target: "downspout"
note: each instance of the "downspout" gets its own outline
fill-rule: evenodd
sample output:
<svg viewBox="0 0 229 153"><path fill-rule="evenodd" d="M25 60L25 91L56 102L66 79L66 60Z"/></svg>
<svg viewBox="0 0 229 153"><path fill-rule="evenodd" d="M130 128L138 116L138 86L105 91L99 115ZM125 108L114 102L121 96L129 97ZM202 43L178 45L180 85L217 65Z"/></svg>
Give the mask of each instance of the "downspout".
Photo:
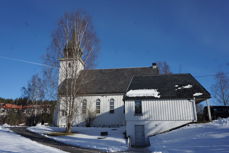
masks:
<svg viewBox="0 0 229 153"><path fill-rule="evenodd" d="M206 101L208 112L209 121L212 121L212 119L210 107L210 104L207 99Z"/></svg>
<svg viewBox="0 0 229 153"><path fill-rule="evenodd" d="M194 96L193 105L194 116L195 114L194 118L194 121L197 122L197 118L196 105L196 98Z"/></svg>

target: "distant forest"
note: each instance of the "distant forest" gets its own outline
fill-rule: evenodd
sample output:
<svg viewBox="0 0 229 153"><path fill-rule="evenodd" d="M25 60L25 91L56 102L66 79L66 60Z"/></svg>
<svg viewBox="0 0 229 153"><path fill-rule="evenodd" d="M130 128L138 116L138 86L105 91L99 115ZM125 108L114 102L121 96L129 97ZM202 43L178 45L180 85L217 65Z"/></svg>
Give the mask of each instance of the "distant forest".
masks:
<svg viewBox="0 0 229 153"><path fill-rule="evenodd" d="M1 98L0 96L0 103L6 103L20 105L24 106L26 105L39 104L37 105L42 104L48 104L55 105L56 101L42 100L44 101L32 101L27 98L21 98L11 99Z"/></svg>

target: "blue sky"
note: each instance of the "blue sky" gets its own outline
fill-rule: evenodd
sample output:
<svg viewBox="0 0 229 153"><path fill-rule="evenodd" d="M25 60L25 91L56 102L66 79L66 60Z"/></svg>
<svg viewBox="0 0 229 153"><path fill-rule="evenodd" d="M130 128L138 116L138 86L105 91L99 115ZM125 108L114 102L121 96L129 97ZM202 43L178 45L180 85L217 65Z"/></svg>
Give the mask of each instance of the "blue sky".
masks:
<svg viewBox="0 0 229 153"><path fill-rule="evenodd" d="M152 62L159 61L166 61L171 67L173 73L191 73L195 76L200 76L208 74L213 74L219 71L229 72L229 1L225 0L218 1L216 0L173 0L142 0L59 0L0 0L0 68L1 72L0 79L0 97L11 98L15 98L21 96L21 87L25 85L32 75L41 71L42 67L26 63L14 61L2 58L1 56L26 60L41 63L42 57L51 43L51 33L56 27L58 19L66 12L70 12L78 9L82 9L92 16L96 32L101 42L101 49L97 61L97 68L110 68L150 66ZM206 77L196 77L209 91L214 81L211 75Z"/></svg>

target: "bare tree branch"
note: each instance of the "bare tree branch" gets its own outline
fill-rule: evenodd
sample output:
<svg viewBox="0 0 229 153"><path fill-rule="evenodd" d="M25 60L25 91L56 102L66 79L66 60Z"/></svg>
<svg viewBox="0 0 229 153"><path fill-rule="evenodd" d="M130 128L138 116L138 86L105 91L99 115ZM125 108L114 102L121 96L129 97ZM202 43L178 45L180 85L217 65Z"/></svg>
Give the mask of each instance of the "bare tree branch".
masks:
<svg viewBox="0 0 229 153"><path fill-rule="evenodd" d="M171 74L172 73L170 69L170 66L166 63L168 62L159 62L161 61L157 62L157 64L159 69L159 73L162 74Z"/></svg>
<svg viewBox="0 0 229 153"><path fill-rule="evenodd" d="M215 79L216 82L215 83L212 87L213 95L216 100L220 103L223 103L226 107L229 103L229 78L225 73L221 72L220 72L216 74Z"/></svg>
<svg viewBox="0 0 229 153"><path fill-rule="evenodd" d="M42 101L44 98L44 92L45 94L44 87L44 83L42 79L40 78L38 74L34 74L36 75L33 75L30 81L28 82L27 87L22 87L23 95L23 97L25 97L30 101L31 101L33 105L34 105L33 110L32 112L35 117L34 119L35 119L37 114L37 101ZM34 120L34 124L36 124L36 121Z"/></svg>

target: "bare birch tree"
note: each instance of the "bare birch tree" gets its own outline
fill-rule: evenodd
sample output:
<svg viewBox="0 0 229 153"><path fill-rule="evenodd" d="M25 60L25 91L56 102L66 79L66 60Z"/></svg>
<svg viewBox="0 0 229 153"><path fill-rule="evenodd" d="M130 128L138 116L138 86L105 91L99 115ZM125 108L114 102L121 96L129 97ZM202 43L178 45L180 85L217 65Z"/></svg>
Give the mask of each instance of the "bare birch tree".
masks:
<svg viewBox="0 0 229 153"><path fill-rule="evenodd" d="M34 117L33 122L33 124L37 124L36 123L35 119L36 121L37 111L38 111L37 108L37 101L39 101L43 100L45 91L44 93L43 82L41 78L40 78L38 74L34 74L36 75L33 75L31 79L28 83L26 87L22 87L23 96L27 98L27 100L31 101L33 105L33 110L32 112Z"/></svg>
<svg viewBox="0 0 229 153"><path fill-rule="evenodd" d="M217 73L215 77L215 81L216 81L212 88L214 98L220 103L223 103L226 107L229 103L229 78L225 73L221 72Z"/></svg>
<svg viewBox="0 0 229 153"><path fill-rule="evenodd" d="M36 101L43 100L44 96L43 84L42 79L38 76L40 75L37 74L33 75L31 79L28 83L26 87L22 87L23 95L25 97L32 101Z"/></svg>
<svg viewBox="0 0 229 153"><path fill-rule="evenodd" d="M168 62L157 62L158 67L159 69L159 73L162 74L171 74L172 73L170 69L170 66L166 63Z"/></svg>
<svg viewBox="0 0 229 153"><path fill-rule="evenodd" d="M65 80L65 96L61 96L58 101L62 110L66 117L66 132L70 133L73 125L74 118L81 112L79 110L82 103L78 100L77 102L77 93L80 88L81 84L77 79L79 74L79 71L82 70L82 66L89 68L94 66L95 60L97 54L99 42L93 27L90 16L85 13L81 11L71 13L67 13L59 20L57 28L54 32L52 36L52 43L50 48L46 56L46 63L53 67L57 67L57 69L52 68L45 72L56 74L54 76L57 85L57 79L58 70L61 71L59 78L59 84ZM62 63L59 68L59 59Z"/></svg>

